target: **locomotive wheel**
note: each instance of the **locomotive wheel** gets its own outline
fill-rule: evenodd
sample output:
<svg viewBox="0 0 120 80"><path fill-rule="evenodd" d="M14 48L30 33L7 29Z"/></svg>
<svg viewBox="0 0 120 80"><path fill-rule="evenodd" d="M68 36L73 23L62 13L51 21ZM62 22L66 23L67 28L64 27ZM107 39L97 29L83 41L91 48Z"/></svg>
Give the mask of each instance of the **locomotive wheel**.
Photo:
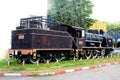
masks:
<svg viewBox="0 0 120 80"><path fill-rule="evenodd" d="M52 59L53 58L43 58L43 59L45 63L49 63Z"/></svg>
<svg viewBox="0 0 120 80"><path fill-rule="evenodd" d="M54 55L50 53L48 54L46 55L48 56L43 57L43 61L47 63L48 63L52 60L53 56Z"/></svg>
<svg viewBox="0 0 120 80"><path fill-rule="evenodd" d="M58 62L62 60L62 56L61 53L59 53L55 55L55 59L57 63Z"/></svg>
<svg viewBox="0 0 120 80"><path fill-rule="evenodd" d="M111 51L109 50L105 50L105 55L104 56L108 58L111 56Z"/></svg>
<svg viewBox="0 0 120 80"><path fill-rule="evenodd" d="M36 59L30 58L30 62L33 64L37 64L40 60L40 58Z"/></svg>
<svg viewBox="0 0 120 80"><path fill-rule="evenodd" d="M92 55L91 51L86 51L85 53L85 57L86 59L90 59Z"/></svg>
<svg viewBox="0 0 120 80"><path fill-rule="evenodd" d="M80 53L78 53L78 57L77 58L76 56L77 60L82 60L82 56L84 56Z"/></svg>
<svg viewBox="0 0 120 80"><path fill-rule="evenodd" d="M95 50L92 54L92 58L94 59L98 57L98 52L96 51Z"/></svg>
<svg viewBox="0 0 120 80"><path fill-rule="evenodd" d="M82 60L85 54L85 51L82 51L78 53L78 60Z"/></svg>
<svg viewBox="0 0 120 80"><path fill-rule="evenodd" d="M22 59L18 59L18 57L16 60L18 64L21 64L22 63Z"/></svg>
<svg viewBox="0 0 120 80"><path fill-rule="evenodd" d="M105 57L105 49L102 49L101 53L101 57Z"/></svg>
<svg viewBox="0 0 120 80"><path fill-rule="evenodd" d="M70 58L70 54L69 53L65 53L64 56L65 56L65 60L69 60Z"/></svg>
<svg viewBox="0 0 120 80"><path fill-rule="evenodd" d="M30 62L34 64L36 64L40 61L41 55L39 54L37 54L36 59L33 59L33 56L30 57Z"/></svg>

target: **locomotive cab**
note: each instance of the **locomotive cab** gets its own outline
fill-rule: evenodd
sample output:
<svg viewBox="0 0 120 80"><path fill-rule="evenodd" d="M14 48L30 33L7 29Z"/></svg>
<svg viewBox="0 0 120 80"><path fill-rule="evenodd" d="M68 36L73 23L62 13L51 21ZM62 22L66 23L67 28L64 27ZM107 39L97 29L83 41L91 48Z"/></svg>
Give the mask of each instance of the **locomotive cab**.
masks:
<svg viewBox="0 0 120 80"><path fill-rule="evenodd" d="M74 27L70 28L67 30L69 34L73 37L73 48L76 49L81 49L84 45L85 33L85 29L80 27L76 27L72 26Z"/></svg>

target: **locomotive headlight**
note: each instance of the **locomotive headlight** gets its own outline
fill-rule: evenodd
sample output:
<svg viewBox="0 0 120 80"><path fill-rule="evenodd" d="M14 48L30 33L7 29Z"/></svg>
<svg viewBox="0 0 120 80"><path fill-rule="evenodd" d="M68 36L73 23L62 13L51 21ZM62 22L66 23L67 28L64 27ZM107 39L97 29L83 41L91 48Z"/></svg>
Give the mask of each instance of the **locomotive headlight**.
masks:
<svg viewBox="0 0 120 80"><path fill-rule="evenodd" d="M111 43L113 41L109 39L108 42Z"/></svg>

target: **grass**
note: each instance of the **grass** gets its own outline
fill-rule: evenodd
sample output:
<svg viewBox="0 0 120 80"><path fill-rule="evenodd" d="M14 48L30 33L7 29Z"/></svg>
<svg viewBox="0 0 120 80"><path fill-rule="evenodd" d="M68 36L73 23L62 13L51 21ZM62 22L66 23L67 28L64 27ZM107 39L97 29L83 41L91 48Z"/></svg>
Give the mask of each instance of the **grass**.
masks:
<svg viewBox="0 0 120 80"><path fill-rule="evenodd" d="M56 62L52 62L48 64L44 63L40 63L39 65L33 64L26 64L23 66L22 64L18 64L17 65L16 60L12 59L11 61L11 65L8 66L7 63L7 61L3 60L4 61L0 61L0 73L7 72L18 72L25 73L23 72L29 73L33 73L38 74L36 73L51 72L61 70L76 68L80 67L89 66L102 64L106 63L117 62L119 61L120 63L120 56L114 56L111 58L105 58L93 59L87 60L85 59L81 61L81 60L74 61L72 60L66 61L62 61L58 63Z"/></svg>

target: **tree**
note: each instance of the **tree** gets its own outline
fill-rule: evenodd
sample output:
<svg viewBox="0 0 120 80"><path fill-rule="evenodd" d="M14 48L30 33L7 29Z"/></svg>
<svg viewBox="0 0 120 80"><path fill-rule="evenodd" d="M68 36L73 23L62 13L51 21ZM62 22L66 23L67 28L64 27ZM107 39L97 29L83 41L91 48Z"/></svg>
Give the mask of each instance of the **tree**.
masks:
<svg viewBox="0 0 120 80"><path fill-rule="evenodd" d="M108 31L109 32L113 32L117 34L120 33L120 22L116 22L114 23L108 23L107 27Z"/></svg>
<svg viewBox="0 0 120 80"><path fill-rule="evenodd" d="M84 27L88 27L92 25L95 21L94 19L90 18L90 14L92 13L92 9L93 5L91 1L89 0L48 0L48 15L53 17L57 20L59 24L66 24L76 26Z"/></svg>

